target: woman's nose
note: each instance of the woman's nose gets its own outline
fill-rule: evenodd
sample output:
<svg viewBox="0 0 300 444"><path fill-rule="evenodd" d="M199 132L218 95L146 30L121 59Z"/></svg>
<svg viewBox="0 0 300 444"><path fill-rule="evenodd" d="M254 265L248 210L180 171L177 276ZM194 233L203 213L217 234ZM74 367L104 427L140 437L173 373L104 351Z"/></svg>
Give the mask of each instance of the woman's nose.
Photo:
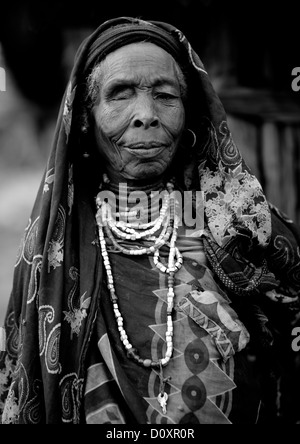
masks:
<svg viewBox="0 0 300 444"><path fill-rule="evenodd" d="M155 128L159 126L159 118L156 112L155 107L154 99L147 93L136 99L135 110L134 117L132 123L134 127L139 128L144 127L145 129L150 128Z"/></svg>

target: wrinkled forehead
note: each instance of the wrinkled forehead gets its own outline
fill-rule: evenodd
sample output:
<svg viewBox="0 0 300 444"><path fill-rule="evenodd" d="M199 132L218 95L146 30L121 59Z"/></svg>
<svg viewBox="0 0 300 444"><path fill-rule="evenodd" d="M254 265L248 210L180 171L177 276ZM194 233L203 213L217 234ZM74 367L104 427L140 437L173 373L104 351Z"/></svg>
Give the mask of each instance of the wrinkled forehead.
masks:
<svg viewBox="0 0 300 444"><path fill-rule="evenodd" d="M162 48L156 44L146 40L141 42L131 43L127 44L121 47L116 49L105 57L105 59L120 57L133 59L136 58L141 60L151 58L149 59L166 60L170 60L175 61L172 55Z"/></svg>
<svg viewBox="0 0 300 444"><path fill-rule="evenodd" d="M171 78L176 76L176 71L178 72L179 67L177 63L171 55L163 49L153 43L145 42L139 42L126 45L112 52L100 63L102 70L103 77L106 79L110 77L126 78L128 76L132 76L134 73L146 76L150 78Z"/></svg>

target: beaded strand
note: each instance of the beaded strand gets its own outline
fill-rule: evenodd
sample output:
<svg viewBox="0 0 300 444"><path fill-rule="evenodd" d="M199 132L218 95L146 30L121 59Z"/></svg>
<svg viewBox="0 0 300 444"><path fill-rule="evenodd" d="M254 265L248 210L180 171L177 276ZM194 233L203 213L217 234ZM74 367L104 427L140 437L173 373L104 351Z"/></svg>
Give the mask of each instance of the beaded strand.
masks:
<svg viewBox="0 0 300 444"><path fill-rule="evenodd" d="M127 356L143 367L148 367L160 369L168 364L173 354L173 326L172 315L174 307L174 294L175 273L181 268L184 259L176 245L178 226L178 219L175 215L175 211L176 203L173 195L174 187L173 183L167 183L168 196L164 201L158 219L151 224L133 224L122 222L117 222L113 220L110 207L107 202L102 202L98 195L96 200L97 208L97 213L96 217L98 228L100 246L107 277L107 284L121 341L127 352ZM166 349L165 356L157 361L141 358L136 350L130 342L126 331L124 327L124 320L121 314L115 289L114 280L106 244L105 235L109 238L115 248L122 253L128 255L145 255L154 254L154 265L162 272L168 274L167 312ZM125 248L120 245L114 235L121 240L131 241L142 239L154 242L149 248ZM159 259L159 249L168 242L169 240L169 254L167 267L162 264ZM153 235L161 228L163 229L157 238ZM135 231L143 229L144 232Z"/></svg>

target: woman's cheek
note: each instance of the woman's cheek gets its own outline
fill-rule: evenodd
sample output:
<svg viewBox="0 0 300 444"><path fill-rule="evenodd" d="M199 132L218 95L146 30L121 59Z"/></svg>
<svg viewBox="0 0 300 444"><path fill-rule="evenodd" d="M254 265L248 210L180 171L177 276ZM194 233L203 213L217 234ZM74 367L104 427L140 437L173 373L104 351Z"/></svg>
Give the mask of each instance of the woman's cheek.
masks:
<svg viewBox="0 0 300 444"><path fill-rule="evenodd" d="M161 122L164 127L175 137L179 136L181 133L184 127L185 123L185 112L183 107L170 107L167 109L163 110L163 112L161 112Z"/></svg>
<svg viewBox="0 0 300 444"><path fill-rule="evenodd" d="M96 124L99 129L107 136L105 137L111 138L115 137L122 133L129 123L129 119L126 112L123 107L119 106L113 107L104 107L101 111L99 110L96 115Z"/></svg>

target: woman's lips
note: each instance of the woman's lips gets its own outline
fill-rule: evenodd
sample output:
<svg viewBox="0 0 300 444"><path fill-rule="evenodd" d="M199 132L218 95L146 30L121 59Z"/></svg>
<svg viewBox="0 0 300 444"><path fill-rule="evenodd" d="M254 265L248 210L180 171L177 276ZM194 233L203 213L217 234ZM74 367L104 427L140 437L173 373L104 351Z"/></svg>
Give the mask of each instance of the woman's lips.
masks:
<svg viewBox="0 0 300 444"><path fill-rule="evenodd" d="M149 159L157 156L158 155L169 146L168 144L161 142L137 142L139 143L127 144L122 146L121 149L125 149L127 151L131 154L144 159L149 158Z"/></svg>
<svg viewBox="0 0 300 444"><path fill-rule="evenodd" d="M166 143L153 141L154 142L140 142L129 144L124 145L125 148L134 149L148 149L165 147L167 145L165 144Z"/></svg>

